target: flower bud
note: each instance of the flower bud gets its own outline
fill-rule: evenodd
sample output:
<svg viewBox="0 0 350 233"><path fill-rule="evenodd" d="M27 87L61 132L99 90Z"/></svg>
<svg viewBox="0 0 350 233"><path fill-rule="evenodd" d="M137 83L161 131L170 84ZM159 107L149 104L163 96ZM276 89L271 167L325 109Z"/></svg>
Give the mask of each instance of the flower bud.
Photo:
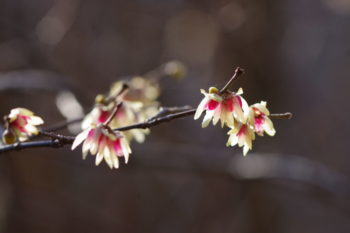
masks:
<svg viewBox="0 0 350 233"><path fill-rule="evenodd" d="M212 94L218 94L219 92L219 90L215 87L210 87L209 89L209 93Z"/></svg>
<svg viewBox="0 0 350 233"><path fill-rule="evenodd" d="M164 73L172 78L177 79L181 79L185 77L187 72L186 69L186 68L181 62L177 61L172 61L167 63L166 63L164 67Z"/></svg>
<svg viewBox="0 0 350 233"><path fill-rule="evenodd" d="M11 130L7 129L3 132L2 139L5 144L11 144L15 143L17 139L16 136Z"/></svg>
<svg viewBox="0 0 350 233"><path fill-rule="evenodd" d="M102 104L105 102L105 96L101 94L98 94L95 98L95 103Z"/></svg>

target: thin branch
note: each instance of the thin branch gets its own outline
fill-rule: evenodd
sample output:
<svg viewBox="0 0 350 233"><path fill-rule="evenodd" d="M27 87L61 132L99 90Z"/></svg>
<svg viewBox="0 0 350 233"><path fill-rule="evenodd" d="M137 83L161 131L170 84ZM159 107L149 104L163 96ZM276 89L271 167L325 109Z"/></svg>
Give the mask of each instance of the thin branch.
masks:
<svg viewBox="0 0 350 233"><path fill-rule="evenodd" d="M280 113L270 114L269 116L270 118L279 119L291 119L293 116L293 114L289 112L285 112L287 113Z"/></svg>
<svg viewBox="0 0 350 233"><path fill-rule="evenodd" d="M242 68L238 67L235 70L235 72L231 78L221 90L220 89L220 94L222 94L226 92L229 88L233 82L234 81L235 81L237 77L238 77L245 72L244 71Z"/></svg>
<svg viewBox="0 0 350 233"><path fill-rule="evenodd" d="M106 126L114 119L117 113L120 109L123 103L121 102L115 105L113 110L111 114L105 122L103 122L103 125Z"/></svg>
<svg viewBox="0 0 350 233"><path fill-rule="evenodd" d="M173 120L173 119L182 118L194 115L196 109L192 109L181 112L172 114L157 118L152 118L142 123L139 123L115 129L113 130L117 131L124 131L134 129L143 129L150 128L156 125Z"/></svg>
<svg viewBox="0 0 350 233"><path fill-rule="evenodd" d="M188 105L184 106L178 107L160 107L159 112L154 116L147 121L153 120L166 115L180 112L193 109L192 108L192 107Z"/></svg>
<svg viewBox="0 0 350 233"><path fill-rule="evenodd" d="M27 142L23 142L7 145L1 146L0 149L0 154L3 153L13 151L19 151L24 149L33 148L39 148L46 147L57 148L63 146L61 142L60 141L56 139L57 140L49 140L37 141Z"/></svg>
<svg viewBox="0 0 350 233"><path fill-rule="evenodd" d="M41 130L39 135L48 137L53 140L36 141L30 142L17 143L0 147L0 153L11 151L16 151L29 148L46 147L52 147L56 148L61 147L68 144L72 144L76 136L68 136L57 134L53 132L48 132ZM167 122L176 119L187 117L194 115L196 109L191 109L184 111L167 115L162 117L154 118L154 117L144 122L131 125L114 129L116 131L125 131L133 129L143 129L150 128L159 124ZM292 115L291 113L280 113L278 114L271 114L270 117L277 119L290 119Z"/></svg>

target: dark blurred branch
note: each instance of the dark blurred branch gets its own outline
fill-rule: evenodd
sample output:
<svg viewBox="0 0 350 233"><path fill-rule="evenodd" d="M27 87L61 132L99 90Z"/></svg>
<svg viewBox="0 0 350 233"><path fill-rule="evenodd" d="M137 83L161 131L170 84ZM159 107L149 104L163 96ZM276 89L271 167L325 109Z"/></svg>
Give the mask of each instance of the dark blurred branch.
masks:
<svg viewBox="0 0 350 233"><path fill-rule="evenodd" d="M26 90L31 89L29 90L48 91L59 91L73 88L66 81L65 83L66 77L62 76L64 75L57 74L53 72L41 70L23 70L21 71L15 71L3 73L0 74L0 92L5 91L19 91Z"/></svg>
<svg viewBox="0 0 350 233"><path fill-rule="evenodd" d="M335 196L345 198L349 198L350 194L350 180L344 175L336 171L331 169L325 165L309 159L294 155L278 154L268 154L252 153L248 156L244 157L240 155L233 155L232 152L225 149L194 147L189 148L187 144L181 144L181 146L173 146L172 156L163 157L163 153L157 154L155 150L158 152L163 149L165 150L170 146L163 143L151 145L147 147L147 156L135 158L133 163L136 169L147 169L164 173L173 173L171 172L215 176L224 179L247 182L248 181L279 181L284 184L289 188L294 183L286 183L288 180L308 185L306 191L313 191L312 187L321 189ZM220 154L220 160L211 156L205 156L205 154Z"/></svg>
<svg viewBox="0 0 350 233"><path fill-rule="evenodd" d="M50 71L46 70L39 70L30 69L26 70L14 71L0 73L0 92L8 92L25 93L29 90L31 93L34 91L42 92L43 91L51 93L58 93L64 91L69 91L74 94L81 104L82 103L84 105L89 102L80 87L74 85L68 81L68 77L64 75Z"/></svg>

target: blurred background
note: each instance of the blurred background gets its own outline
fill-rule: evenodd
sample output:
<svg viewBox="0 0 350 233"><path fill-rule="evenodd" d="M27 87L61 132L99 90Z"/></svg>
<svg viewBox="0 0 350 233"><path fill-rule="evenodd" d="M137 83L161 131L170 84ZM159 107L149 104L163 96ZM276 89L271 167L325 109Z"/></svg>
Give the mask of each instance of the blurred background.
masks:
<svg viewBox="0 0 350 233"><path fill-rule="evenodd" d="M60 149L36 149L0 154L0 232L188 232L295 233L350 232L350 160L347 134L350 130L348 105L350 78L350 0L287 0L283 1L265 0L246 1L242 0L136 0L132 1L104 0L0 0L0 113L5 116L11 108L19 106L31 109L50 124L64 120L54 103L57 94L69 88L85 107L91 106L96 95L107 91L111 83L126 75L143 74L170 60L176 59L186 64L188 71L185 79L179 80L163 79L161 101L164 106L197 105L202 97L198 89L214 85L220 88L230 78L236 66L241 66L247 72L235 84L235 88L243 87L248 104L266 100L271 111L275 113L289 111L294 113L293 120L275 120L276 137L259 137L254 143L253 152L243 159L241 148L226 148L226 130L211 126L203 131L199 122L188 118L156 126L143 144L134 143L129 165L111 171L105 164L95 167L93 157L83 161L79 149L73 152L67 147Z"/></svg>

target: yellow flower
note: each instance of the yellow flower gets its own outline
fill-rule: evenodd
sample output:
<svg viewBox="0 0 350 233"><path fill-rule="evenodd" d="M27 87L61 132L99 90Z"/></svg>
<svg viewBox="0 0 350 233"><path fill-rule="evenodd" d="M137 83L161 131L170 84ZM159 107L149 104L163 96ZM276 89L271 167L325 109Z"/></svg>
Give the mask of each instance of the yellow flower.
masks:
<svg viewBox="0 0 350 233"><path fill-rule="evenodd" d="M9 144L13 143L17 140L22 141L20 142L27 140L30 136L39 134L39 132L36 126L43 124L45 122L39 117L34 115L34 113L27 109L23 108L16 108L12 109L9 115L5 116L6 129L3 135L3 139L4 143Z"/></svg>
<svg viewBox="0 0 350 233"><path fill-rule="evenodd" d="M92 155L96 155L96 159L95 162L96 166L100 164L103 159L105 160L108 165L111 169L119 167L119 161L118 157L124 157L127 164L129 156L131 150L129 144L122 132L114 132L108 127L101 125L96 127L91 127L85 130L76 136L71 149L73 150L83 142L84 142L82 147L83 159L87 157L88 151Z"/></svg>
<svg viewBox="0 0 350 233"><path fill-rule="evenodd" d="M246 122L248 110L249 110L247 102L240 95L244 93L241 87L236 93L231 92L227 92L220 94L217 88L211 87L208 93L201 89L201 93L205 96L197 108L194 118L196 120L201 116L204 111L206 112L205 116L202 123L203 128L209 125L210 121L213 121L213 125L216 125L219 120L221 120L221 126L222 128L225 124L230 127L233 127L235 120L242 123Z"/></svg>
<svg viewBox="0 0 350 233"><path fill-rule="evenodd" d="M261 103L257 103L249 107L249 123L254 131L260 136L263 136L264 132L271 136L274 136L276 132L275 130L272 122L268 116L270 115L269 111L266 107L266 102L264 101L259 102Z"/></svg>
<svg viewBox="0 0 350 233"><path fill-rule="evenodd" d="M226 145L228 146L232 146L232 147L238 144L239 147L243 147L243 151L244 157L248 152L248 151L252 149L252 141L255 140L255 135L253 130L247 124L235 123L235 126L228 132L229 138Z"/></svg>

